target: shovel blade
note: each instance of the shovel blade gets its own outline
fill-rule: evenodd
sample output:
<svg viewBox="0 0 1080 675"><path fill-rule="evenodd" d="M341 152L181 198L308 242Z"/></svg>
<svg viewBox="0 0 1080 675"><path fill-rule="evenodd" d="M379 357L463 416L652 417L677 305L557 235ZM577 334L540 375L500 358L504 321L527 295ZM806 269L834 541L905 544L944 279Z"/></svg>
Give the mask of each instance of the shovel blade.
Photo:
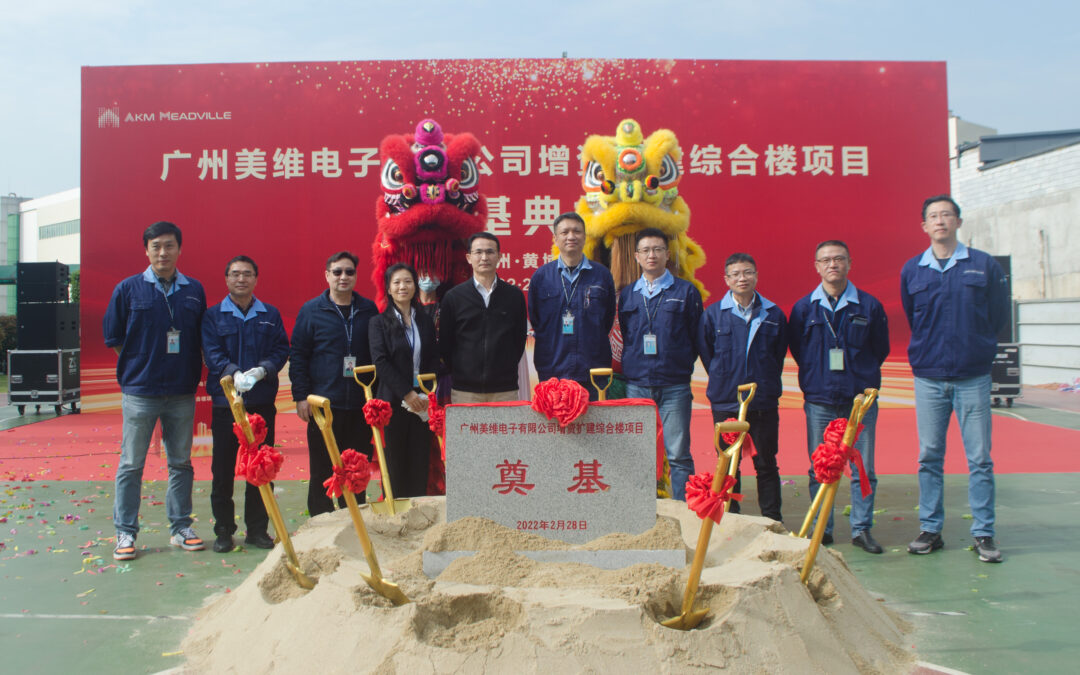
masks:
<svg viewBox="0 0 1080 675"><path fill-rule="evenodd" d="M708 615L709 609L702 609L700 610L686 612L670 619L661 622L662 626L682 630L691 630L699 625L704 618Z"/></svg>
<svg viewBox="0 0 1080 675"><path fill-rule="evenodd" d="M386 500L370 503L371 510L378 515L392 515L404 512L411 508L413 501L409 498L402 498L400 499L394 499L392 507L390 502Z"/></svg>
<svg viewBox="0 0 1080 675"><path fill-rule="evenodd" d="M382 578L377 578L371 575L361 573L363 580L376 592L390 600L396 607L411 602L407 596L403 593L397 585Z"/></svg>

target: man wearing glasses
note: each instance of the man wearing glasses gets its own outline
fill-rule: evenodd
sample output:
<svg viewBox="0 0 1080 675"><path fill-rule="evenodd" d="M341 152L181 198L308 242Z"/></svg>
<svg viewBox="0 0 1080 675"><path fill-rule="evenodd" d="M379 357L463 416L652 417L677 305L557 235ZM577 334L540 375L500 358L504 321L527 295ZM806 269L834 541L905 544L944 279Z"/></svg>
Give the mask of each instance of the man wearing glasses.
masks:
<svg viewBox="0 0 1080 675"><path fill-rule="evenodd" d="M635 258L643 274L632 286L625 286L619 294L619 321L623 338L622 371L627 381L627 397L651 399L657 404L663 429L665 450L670 468L673 498L685 501L685 484L695 470L690 448L690 423L692 399L690 380L698 354L694 341L702 311L702 298L697 288L685 280L675 277L668 269L668 236L658 228L644 228L635 234Z"/></svg>
<svg viewBox="0 0 1080 675"><path fill-rule="evenodd" d="M330 399L333 418L332 429L341 450L350 448L370 456L372 433L363 416L364 393L353 377L353 367L371 364L368 337L368 322L379 313L374 302L355 292L358 257L347 251L340 251L327 260L325 274L328 290L304 304L298 313L291 341L289 377L292 385L292 395L299 418L307 424L310 476L307 499L309 514L313 516L333 510L333 501L324 493L323 482L332 475L332 465L321 433L311 416L307 396L313 394ZM358 494L357 501L364 502L364 494Z"/></svg>
<svg viewBox="0 0 1080 675"><path fill-rule="evenodd" d="M498 278L496 271L500 258L499 240L489 232L478 232L468 238L467 259L473 270L473 277L449 290L442 301L439 329L439 346L441 355L452 376L451 399L453 403L513 401L518 399L518 365L524 352L527 328L525 297L520 289Z"/></svg>
<svg viewBox="0 0 1080 675"><path fill-rule="evenodd" d="M233 429L234 419L220 383L222 377L230 375L237 392L243 394L245 409L264 418L267 426L266 445L274 445L276 412L275 400L278 392L278 372L284 367L289 355L289 342L279 311L253 296L258 280L258 266L250 257L241 255L228 261L225 274L228 294L219 304L207 310L202 323L203 352L208 371L206 389L212 400L211 428L213 440L211 505L214 517L215 552L227 552L234 548L232 536L237 530L233 497L235 466L239 443ZM256 486L246 483L244 518L247 530L244 543L265 549L273 548L273 541L268 534L268 516Z"/></svg>
<svg viewBox="0 0 1080 675"><path fill-rule="evenodd" d="M749 433L756 451L753 460L757 478L759 508L763 516L782 522L780 480L776 458L778 451L779 399L782 393L782 370L787 347L786 320L781 308L756 292L758 273L754 259L746 253L734 253L725 260L725 279L730 291L718 302L714 303L705 311L698 337L702 361L708 372L707 392L715 423L736 416L739 408L737 386L756 381L758 388L748 411ZM737 472L734 492L740 492L741 475ZM739 513L739 502L731 501L730 511Z"/></svg>
<svg viewBox="0 0 1080 675"><path fill-rule="evenodd" d="M814 291L797 302L791 312L789 327L791 353L799 367L799 382L804 398L808 452L810 456L823 440L824 430L832 420L849 416L854 397L868 388L881 388L881 367L890 350L887 316L880 302L848 280L851 260L847 245L838 239L819 243L815 255L815 267L822 281ZM871 554L881 554L883 549L870 533L873 522L873 507L877 481L874 468L875 434L878 406L875 402L863 419L863 429L855 445L861 456L872 491L865 499L860 489L858 468L852 466L850 524L853 544ZM808 470L811 501L819 488L812 464ZM828 544L833 542L833 515L830 511L823 541Z"/></svg>

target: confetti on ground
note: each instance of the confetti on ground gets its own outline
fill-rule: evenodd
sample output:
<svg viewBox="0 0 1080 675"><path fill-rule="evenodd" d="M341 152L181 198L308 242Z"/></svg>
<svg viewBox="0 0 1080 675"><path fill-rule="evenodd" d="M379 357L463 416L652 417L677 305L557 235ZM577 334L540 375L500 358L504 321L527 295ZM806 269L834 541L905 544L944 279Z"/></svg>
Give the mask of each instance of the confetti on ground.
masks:
<svg viewBox="0 0 1080 675"><path fill-rule="evenodd" d="M95 590L96 589L92 588L85 591L76 595L77 598L83 598L94 592Z"/></svg>
<svg viewBox="0 0 1080 675"><path fill-rule="evenodd" d="M169 657L178 656L183 654L183 651L175 651L173 652L162 652L162 657Z"/></svg>

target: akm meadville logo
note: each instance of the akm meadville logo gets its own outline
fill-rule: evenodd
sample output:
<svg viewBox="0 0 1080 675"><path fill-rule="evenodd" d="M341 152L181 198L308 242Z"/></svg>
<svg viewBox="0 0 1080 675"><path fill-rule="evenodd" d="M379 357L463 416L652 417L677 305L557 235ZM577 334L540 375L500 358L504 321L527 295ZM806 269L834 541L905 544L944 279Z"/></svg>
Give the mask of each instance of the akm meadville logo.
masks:
<svg viewBox="0 0 1080 675"><path fill-rule="evenodd" d="M119 107L98 107L97 125L99 129L108 128L119 128L120 124L120 115Z"/></svg>

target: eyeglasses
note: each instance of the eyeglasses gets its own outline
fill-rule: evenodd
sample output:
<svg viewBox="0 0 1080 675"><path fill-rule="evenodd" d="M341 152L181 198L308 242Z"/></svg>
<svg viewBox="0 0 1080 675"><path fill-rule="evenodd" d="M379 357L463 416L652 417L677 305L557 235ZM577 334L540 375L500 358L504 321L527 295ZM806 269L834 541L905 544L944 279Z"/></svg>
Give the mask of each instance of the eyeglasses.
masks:
<svg viewBox="0 0 1080 675"><path fill-rule="evenodd" d="M252 278L256 276L254 272L247 270L242 271L231 271L226 275L231 279Z"/></svg>
<svg viewBox="0 0 1080 675"><path fill-rule="evenodd" d="M848 261L848 256L835 256L833 257L827 257L817 258L816 262L822 265L829 265L830 263L834 263L838 265L842 265Z"/></svg>
<svg viewBox="0 0 1080 675"><path fill-rule="evenodd" d="M637 252L646 256L652 254L659 255L667 251L669 249L666 247L654 247L650 248L641 248L637 249Z"/></svg>
<svg viewBox="0 0 1080 675"><path fill-rule="evenodd" d="M355 276L356 272L356 268L334 268L330 270L334 277L338 277L343 274L350 277Z"/></svg>
<svg viewBox="0 0 1080 675"><path fill-rule="evenodd" d="M741 270L743 271L734 272L725 274L728 279L752 278L757 275L757 270Z"/></svg>
<svg viewBox="0 0 1080 675"><path fill-rule="evenodd" d="M491 257L496 256L500 253L494 249L480 249L471 251L470 254L477 257Z"/></svg>

